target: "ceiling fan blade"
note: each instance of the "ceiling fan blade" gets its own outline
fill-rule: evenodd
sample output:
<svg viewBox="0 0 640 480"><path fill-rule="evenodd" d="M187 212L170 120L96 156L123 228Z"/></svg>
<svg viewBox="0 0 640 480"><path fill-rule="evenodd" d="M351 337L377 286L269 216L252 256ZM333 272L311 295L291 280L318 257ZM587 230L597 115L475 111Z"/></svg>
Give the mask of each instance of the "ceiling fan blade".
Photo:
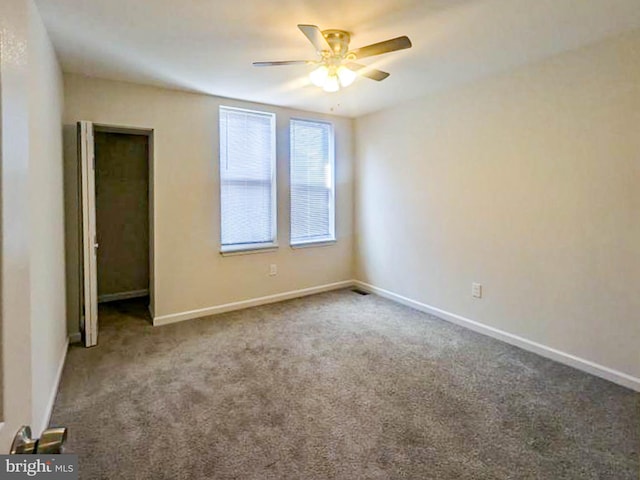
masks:
<svg viewBox="0 0 640 480"><path fill-rule="evenodd" d="M402 36L396 38L362 47L354 50L350 52L358 59L382 54L400 50L409 48L413 45L407 36Z"/></svg>
<svg viewBox="0 0 640 480"><path fill-rule="evenodd" d="M311 42L318 53L324 51L330 51L331 48L319 27L313 25L309 25L299 24L298 27L302 32L309 40Z"/></svg>
<svg viewBox="0 0 640 480"><path fill-rule="evenodd" d="M385 79L391 75L387 72L367 67L367 66L359 64L352 62L348 62L345 66L351 70L358 73L360 75L371 79L377 81L381 81Z"/></svg>
<svg viewBox="0 0 640 480"><path fill-rule="evenodd" d="M303 60L298 60L296 61L285 61L257 62L253 62L253 66L261 67L268 66L279 66L292 65L309 64L314 62Z"/></svg>

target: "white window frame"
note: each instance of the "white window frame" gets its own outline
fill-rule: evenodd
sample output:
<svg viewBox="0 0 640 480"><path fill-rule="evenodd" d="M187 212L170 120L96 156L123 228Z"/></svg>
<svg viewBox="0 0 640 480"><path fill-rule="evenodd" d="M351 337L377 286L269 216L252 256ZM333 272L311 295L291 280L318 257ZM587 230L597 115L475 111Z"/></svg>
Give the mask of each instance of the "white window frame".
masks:
<svg viewBox="0 0 640 480"><path fill-rule="evenodd" d="M329 220L330 234L326 237L315 239L299 241L294 241L292 237L292 232L293 224L292 219L293 197L292 166L293 158L293 143L290 135L289 138L289 177L290 199L289 214L290 218L289 233L290 246L293 248L318 247L332 245L337 242L336 227L336 187L335 174L336 170L335 139L335 125L331 122L307 118L291 117L289 123L289 135L291 131L291 126L294 121L328 125L330 127L329 144L328 149L329 157L331 188L331 193L329 197Z"/></svg>
<svg viewBox="0 0 640 480"><path fill-rule="evenodd" d="M272 251L276 250L278 246L277 209L277 186L276 153L276 114L272 112L220 105L218 115L218 132L220 136L221 113L223 110L234 111L256 114L270 117L271 139L271 183L272 187L271 194L271 227L273 234L272 240L267 242L236 244L232 244L226 245L222 244L222 173L221 164L222 154L221 150L222 142L220 137L218 140L218 167L220 187L219 191L220 237L219 235L220 247L220 253L225 256Z"/></svg>

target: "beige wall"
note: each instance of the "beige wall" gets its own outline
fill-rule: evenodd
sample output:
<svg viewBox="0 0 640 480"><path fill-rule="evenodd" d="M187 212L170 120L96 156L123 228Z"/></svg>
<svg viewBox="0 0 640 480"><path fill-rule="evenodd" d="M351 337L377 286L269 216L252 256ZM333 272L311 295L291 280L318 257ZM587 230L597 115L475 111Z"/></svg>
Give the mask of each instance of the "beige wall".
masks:
<svg viewBox="0 0 640 480"><path fill-rule="evenodd" d="M37 429L43 421L41 417L51 406L57 385L58 370L66 352L65 260L64 227L62 135L63 85L62 75L51 43L35 6L30 2L31 13L29 31L29 134L30 244L31 256L30 260L32 341L33 427Z"/></svg>
<svg viewBox="0 0 640 480"><path fill-rule="evenodd" d="M26 48L15 48L21 45L27 46L29 37L29 4L23 0L7 0L0 3L0 106L1 110L0 141L1 165L0 172L2 183L0 190L2 211L1 264L2 271L1 294L2 375L2 406L0 426L0 452L8 453L13 436L19 427L32 421L31 382L31 330L29 292L30 288L29 265L30 252L28 215L29 209L29 127L28 78L29 58Z"/></svg>
<svg viewBox="0 0 640 480"><path fill-rule="evenodd" d="M356 168L357 278L370 284L640 378L640 121L640 33L637 32L434 97L424 98L356 120L357 164ZM471 282L484 284L484 299L471 298Z"/></svg>
<svg viewBox="0 0 640 480"><path fill-rule="evenodd" d="M66 350L64 255L62 191L62 78L55 54L35 6L31 0L7 0L0 5L0 80L2 107L2 253L3 409L0 427L0 451L7 452L10 439L21 424L30 424L36 437L46 424L56 394L58 375Z"/></svg>
<svg viewBox="0 0 640 480"><path fill-rule="evenodd" d="M97 238L99 245L97 256L98 298L105 295L129 293L149 289L149 210L148 201L149 193L148 144L149 138L145 135L136 135L117 133L95 132L95 151L96 167L95 171Z"/></svg>
<svg viewBox="0 0 640 480"><path fill-rule="evenodd" d="M103 124L154 129L154 177L155 241L155 316L162 316L351 279L353 267L352 220L352 120L323 115L132 84L95 79L73 75L65 75L65 122L69 143L73 143L72 126L77 120L88 120ZM222 257L219 252L218 108L221 104L269 111L277 113L278 221L278 239L280 246L278 252ZM337 231L338 242L334 246L297 249L288 247L289 230L288 169L288 123L291 116L329 120L334 123L336 135ZM70 312L69 332L77 331L77 314ZM268 276L269 264L278 264L278 276ZM65 146L68 158L75 155L75 146ZM76 215L72 204L67 209L71 216ZM77 290L77 281L72 280L69 287ZM67 179L74 178L74 172L68 172ZM67 158L66 163L72 165L74 161ZM77 230L73 219L69 224Z"/></svg>

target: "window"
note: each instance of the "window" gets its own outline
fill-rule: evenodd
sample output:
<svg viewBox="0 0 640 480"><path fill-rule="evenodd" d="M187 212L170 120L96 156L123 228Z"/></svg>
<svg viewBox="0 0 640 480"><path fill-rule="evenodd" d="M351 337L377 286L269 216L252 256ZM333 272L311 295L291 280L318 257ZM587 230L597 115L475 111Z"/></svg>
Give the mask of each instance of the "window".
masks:
<svg viewBox="0 0 640 480"><path fill-rule="evenodd" d="M334 214L334 139L333 126L328 123L295 119L290 122L290 143L291 221L291 245L297 245L333 241L335 240Z"/></svg>
<svg viewBox="0 0 640 480"><path fill-rule="evenodd" d="M266 248L276 246L276 196L275 173L275 114L251 111L220 106L220 171L221 193L221 252Z"/></svg>

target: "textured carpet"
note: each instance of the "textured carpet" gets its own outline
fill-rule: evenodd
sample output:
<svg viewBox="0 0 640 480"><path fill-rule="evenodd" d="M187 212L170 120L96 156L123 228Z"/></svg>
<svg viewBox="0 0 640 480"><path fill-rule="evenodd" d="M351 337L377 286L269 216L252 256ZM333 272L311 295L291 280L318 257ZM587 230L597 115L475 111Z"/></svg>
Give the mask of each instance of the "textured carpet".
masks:
<svg viewBox="0 0 640 480"><path fill-rule="evenodd" d="M80 455L80 476L84 479L545 479L638 479L640 436L640 396L631 391L373 295L363 296L345 290L162 327L150 327L143 303L137 300L101 306L99 346L92 349L71 346L51 423L69 426L68 449Z"/></svg>

